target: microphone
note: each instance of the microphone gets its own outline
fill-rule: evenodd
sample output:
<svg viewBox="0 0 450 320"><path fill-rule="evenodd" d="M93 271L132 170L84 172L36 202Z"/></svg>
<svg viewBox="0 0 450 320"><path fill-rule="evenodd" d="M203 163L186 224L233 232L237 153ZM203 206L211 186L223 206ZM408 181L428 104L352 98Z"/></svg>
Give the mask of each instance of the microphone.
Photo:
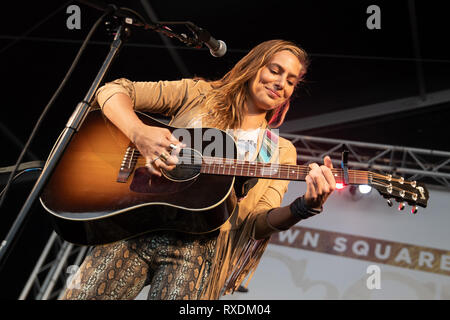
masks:
<svg viewBox="0 0 450 320"><path fill-rule="evenodd" d="M197 36L200 41L207 46L210 50L211 55L215 57L221 57L226 54L227 48L225 42L221 40L217 40L213 37L211 35L207 30L201 28L190 22L188 22L187 25L190 26Z"/></svg>
<svg viewBox="0 0 450 320"><path fill-rule="evenodd" d="M210 36L209 40L203 43L210 49L210 51L211 55L215 57L221 57L226 54L227 48L225 42L221 40L217 40L211 36Z"/></svg>

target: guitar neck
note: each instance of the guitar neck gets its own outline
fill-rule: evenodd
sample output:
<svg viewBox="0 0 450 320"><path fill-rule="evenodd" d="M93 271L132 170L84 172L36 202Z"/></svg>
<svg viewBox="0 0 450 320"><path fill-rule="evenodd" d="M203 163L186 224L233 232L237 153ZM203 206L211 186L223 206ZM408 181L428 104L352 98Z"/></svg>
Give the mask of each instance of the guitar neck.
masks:
<svg viewBox="0 0 450 320"><path fill-rule="evenodd" d="M217 158L212 158L203 160L201 167L201 173L207 174L224 175L228 175L246 177L299 181L304 181L310 170L309 166L305 165L297 165L275 164ZM364 184L369 184L371 177L371 172L359 170L348 170L348 184L353 184L357 185ZM344 171L338 168L331 169L337 183L344 183Z"/></svg>

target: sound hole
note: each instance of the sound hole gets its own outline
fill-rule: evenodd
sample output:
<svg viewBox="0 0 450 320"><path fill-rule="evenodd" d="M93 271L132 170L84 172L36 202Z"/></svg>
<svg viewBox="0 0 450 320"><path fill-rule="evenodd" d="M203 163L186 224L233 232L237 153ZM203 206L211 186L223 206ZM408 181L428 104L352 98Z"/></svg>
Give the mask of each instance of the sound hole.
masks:
<svg viewBox="0 0 450 320"><path fill-rule="evenodd" d="M193 149L189 148L182 148L178 156L178 163L174 169L169 171L165 170L162 170L162 173L169 179L177 181L184 181L196 178L200 174L202 161L202 155L197 151Z"/></svg>

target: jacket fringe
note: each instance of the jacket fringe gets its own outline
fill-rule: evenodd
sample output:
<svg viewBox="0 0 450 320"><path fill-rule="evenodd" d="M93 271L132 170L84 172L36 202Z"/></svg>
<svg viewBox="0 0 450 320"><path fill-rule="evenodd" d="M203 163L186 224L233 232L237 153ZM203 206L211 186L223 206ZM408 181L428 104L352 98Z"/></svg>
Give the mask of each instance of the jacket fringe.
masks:
<svg viewBox="0 0 450 320"><path fill-rule="evenodd" d="M248 279L244 286L247 287L269 242L270 237L259 241L248 236L252 234L253 224L246 221L241 226L242 230L232 230L229 223L222 227L218 236L216 244L216 252L213 265L211 267L210 274L207 282L201 295L201 299L206 300L217 300L221 296L233 293L241 284L245 278L249 275Z"/></svg>

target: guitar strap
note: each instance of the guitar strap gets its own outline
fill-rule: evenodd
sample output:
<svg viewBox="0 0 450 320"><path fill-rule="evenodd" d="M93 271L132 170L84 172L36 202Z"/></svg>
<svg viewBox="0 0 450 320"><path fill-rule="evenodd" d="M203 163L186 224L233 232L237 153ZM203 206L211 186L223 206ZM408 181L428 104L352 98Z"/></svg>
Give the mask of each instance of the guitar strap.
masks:
<svg viewBox="0 0 450 320"><path fill-rule="evenodd" d="M278 146L278 135L277 135L269 128L268 127L265 131L264 135L259 152L256 159L259 162L263 162L268 163L277 152Z"/></svg>

